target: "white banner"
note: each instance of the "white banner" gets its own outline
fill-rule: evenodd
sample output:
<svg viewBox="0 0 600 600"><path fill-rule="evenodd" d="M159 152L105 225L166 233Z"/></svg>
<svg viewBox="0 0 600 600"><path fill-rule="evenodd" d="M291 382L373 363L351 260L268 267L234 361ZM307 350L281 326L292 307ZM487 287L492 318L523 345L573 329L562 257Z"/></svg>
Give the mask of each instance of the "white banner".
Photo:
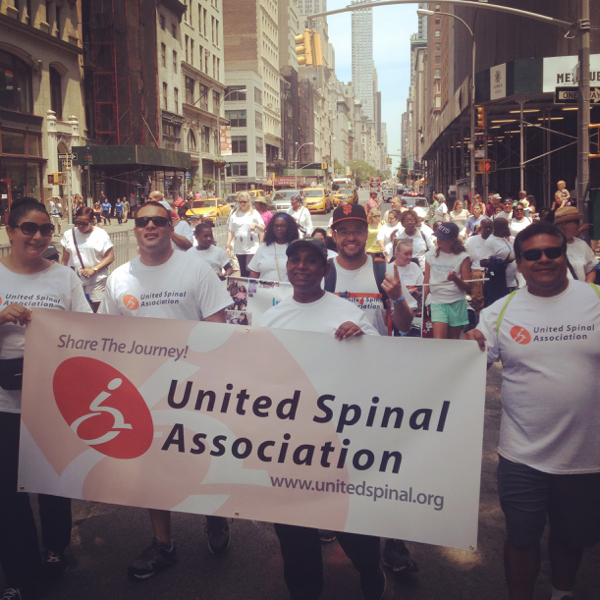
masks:
<svg viewBox="0 0 600 600"><path fill-rule="evenodd" d="M507 94L506 79L506 64L501 64L490 69L490 99L493 100L505 98Z"/></svg>
<svg viewBox="0 0 600 600"><path fill-rule="evenodd" d="M543 92L555 92L556 87L573 85L575 87L578 83L578 56L565 56L561 57L549 57L543 59ZM591 86L595 86L600 85L600 54L590 55L590 82Z"/></svg>

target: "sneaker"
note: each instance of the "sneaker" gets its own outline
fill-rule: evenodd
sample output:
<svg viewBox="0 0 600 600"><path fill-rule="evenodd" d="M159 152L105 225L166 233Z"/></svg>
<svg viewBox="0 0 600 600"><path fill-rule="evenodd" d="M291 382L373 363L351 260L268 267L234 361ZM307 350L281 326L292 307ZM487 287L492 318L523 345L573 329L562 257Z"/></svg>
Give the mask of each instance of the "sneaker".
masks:
<svg viewBox="0 0 600 600"><path fill-rule="evenodd" d="M128 573L132 578L140 580L148 579L154 575L159 571L177 562L175 542L173 540L170 549L166 548L161 542L159 538L155 536L150 547L144 550L128 568Z"/></svg>
<svg viewBox="0 0 600 600"><path fill-rule="evenodd" d="M25 592L24 588L9 588L5 590L5 591L2 597L0 597L0 600L31 600L34 596Z"/></svg>
<svg viewBox="0 0 600 600"><path fill-rule="evenodd" d="M365 577L361 576L360 586L362 595L365 600L379 600L384 596L386 588L386 575L380 567L375 576Z"/></svg>
<svg viewBox="0 0 600 600"><path fill-rule="evenodd" d="M319 534L319 538L322 543L330 543L336 540L336 534L334 531L328 530L319 529L318 532Z"/></svg>
<svg viewBox="0 0 600 600"><path fill-rule="evenodd" d="M58 552L48 549L44 549L42 555L42 560L44 573L48 579L54 580L60 578L65 572L67 568L67 564L63 552Z"/></svg>
<svg viewBox="0 0 600 600"><path fill-rule="evenodd" d="M205 531L208 536L208 546L211 552L216 555L224 553L229 547L231 539L227 518L211 516L206 517L207 522L205 527Z"/></svg>
<svg viewBox="0 0 600 600"><path fill-rule="evenodd" d="M392 539L386 539L382 559L382 564L395 572L405 571L410 572L418 572L418 568L416 562L412 559L409 551L402 540Z"/></svg>

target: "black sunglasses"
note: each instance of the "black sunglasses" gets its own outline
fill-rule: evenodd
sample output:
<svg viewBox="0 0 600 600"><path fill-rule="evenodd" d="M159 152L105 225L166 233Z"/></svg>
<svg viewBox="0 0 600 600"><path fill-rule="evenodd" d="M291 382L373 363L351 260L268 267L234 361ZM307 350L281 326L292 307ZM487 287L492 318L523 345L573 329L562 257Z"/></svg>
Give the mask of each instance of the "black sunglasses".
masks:
<svg viewBox="0 0 600 600"><path fill-rule="evenodd" d="M545 254L548 259L556 259L560 257L563 253L563 247L558 246L541 249L531 249L523 252L523 258L528 261L536 261L541 259L542 253Z"/></svg>
<svg viewBox="0 0 600 600"><path fill-rule="evenodd" d="M41 235L45 237L51 236L54 231L54 224L47 223L40 225L34 222L24 222L19 225L14 226L20 228L23 234L29 236L34 236L39 230Z"/></svg>
<svg viewBox="0 0 600 600"><path fill-rule="evenodd" d="M82 227L87 226L94 223L92 221L88 222L80 221L76 220L78 221L74 221L74 225L76 226L80 226Z"/></svg>
<svg viewBox="0 0 600 600"><path fill-rule="evenodd" d="M171 222L168 218L159 216L152 216L150 217L139 217L135 218L135 226L143 228L147 226L151 222L157 227L164 227L171 224Z"/></svg>

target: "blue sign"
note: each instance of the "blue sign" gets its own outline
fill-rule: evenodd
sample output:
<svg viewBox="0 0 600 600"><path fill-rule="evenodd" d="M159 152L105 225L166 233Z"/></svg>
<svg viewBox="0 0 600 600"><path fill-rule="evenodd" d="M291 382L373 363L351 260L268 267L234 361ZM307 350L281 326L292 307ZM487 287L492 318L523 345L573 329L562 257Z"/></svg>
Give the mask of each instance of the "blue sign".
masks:
<svg viewBox="0 0 600 600"><path fill-rule="evenodd" d="M190 172L186 172L185 175L185 179L187 180L191 180L192 176L191 178L191 174Z"/></svg>

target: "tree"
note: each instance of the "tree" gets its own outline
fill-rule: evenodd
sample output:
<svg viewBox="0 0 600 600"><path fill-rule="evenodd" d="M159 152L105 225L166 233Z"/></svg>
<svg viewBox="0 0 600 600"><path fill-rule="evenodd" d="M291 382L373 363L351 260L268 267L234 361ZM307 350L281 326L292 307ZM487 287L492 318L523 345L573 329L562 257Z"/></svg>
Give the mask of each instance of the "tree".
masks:
<svg viewBox="0 0 600 600"><path fill-rule="evenodd" d="M334 158L334 173L335 175L339 175L341 176L345 174L345 170L343 166L337 159L338 158Z"/></svg>
<svg viewBox="0 0 600 600"><path fill-rule="evenodd" d="M362 181L367 181L371 177L377 176L377 170L371 165L361 160L356 159L349 162L349 167L353 174L355 179L356 185L360 185Z"/></svg>

